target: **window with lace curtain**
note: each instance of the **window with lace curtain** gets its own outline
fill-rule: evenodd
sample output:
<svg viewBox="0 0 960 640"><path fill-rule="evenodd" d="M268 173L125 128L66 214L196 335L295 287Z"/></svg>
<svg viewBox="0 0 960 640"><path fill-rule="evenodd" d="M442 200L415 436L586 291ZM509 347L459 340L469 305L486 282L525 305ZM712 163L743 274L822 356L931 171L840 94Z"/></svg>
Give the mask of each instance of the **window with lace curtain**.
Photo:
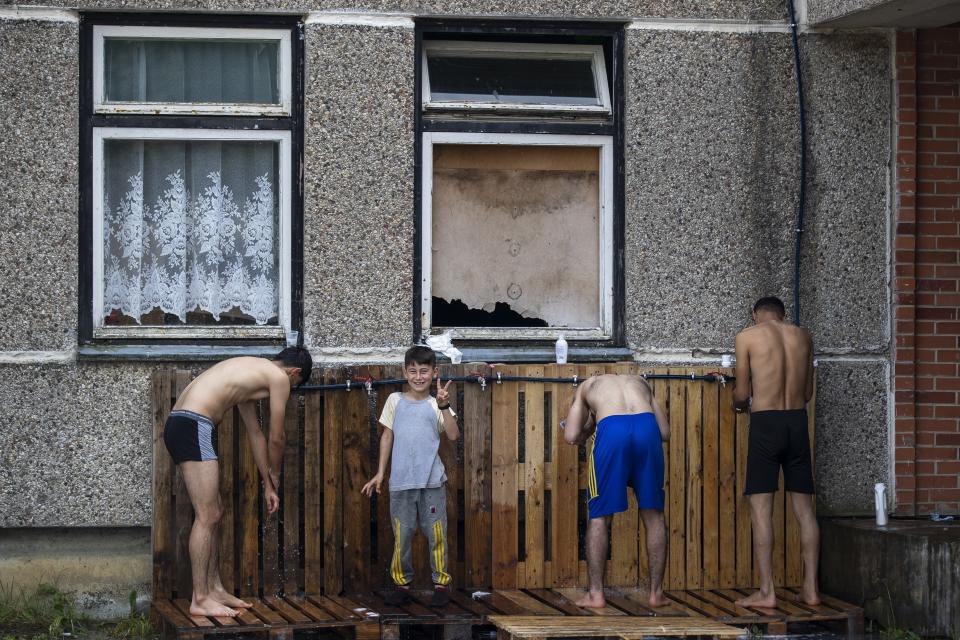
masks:
<svg viewBox="0 0 960 640"><path fill-rule="evenodd" d="M88 99L90 236L88 337L93 339L154 338L276 338L295 326L292 305L292 226L295 124L292 59L296 28L252 28L248 26L176 26L92 24L86 33L92 60Z"/></svg>

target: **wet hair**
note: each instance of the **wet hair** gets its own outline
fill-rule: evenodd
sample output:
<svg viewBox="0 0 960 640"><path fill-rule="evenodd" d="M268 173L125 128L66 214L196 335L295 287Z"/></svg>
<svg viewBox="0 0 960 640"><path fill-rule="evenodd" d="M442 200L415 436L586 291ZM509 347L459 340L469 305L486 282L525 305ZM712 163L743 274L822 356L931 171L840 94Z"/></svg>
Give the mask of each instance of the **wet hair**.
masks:
<svg viewBox="0 0 960 640"><path fill-rule="evenodd" d="M410 348L405 352L404 359L404 367L406 368L412 364L427 365L434 367L436 366L436 355L433 350L425 346L418 345Z"/></svg>
<svg viewBox="0 0 960 640"><path fill-rule="evenodd" d="M769 311L777 313L783 318L785 315L785 307L783 302L778 298L774 296L762 297L754 304L753 309L754 312L763 311Z"/></svg>
<svg viewBox="0 0 960 640"><path fill-rule="evenodd" d="M300 384L304 384L309 380L312 370L312 358L308 350L303 347L296 346L283 349L274 359L284 367L297 368L301 369L301 379Z"/></svg>

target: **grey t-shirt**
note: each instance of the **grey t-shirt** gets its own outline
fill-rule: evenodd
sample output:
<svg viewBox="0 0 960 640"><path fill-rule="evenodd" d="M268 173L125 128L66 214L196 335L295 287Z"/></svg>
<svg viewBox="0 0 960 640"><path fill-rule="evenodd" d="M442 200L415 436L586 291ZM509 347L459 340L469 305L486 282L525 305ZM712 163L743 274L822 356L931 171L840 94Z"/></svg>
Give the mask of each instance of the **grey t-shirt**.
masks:
<svg viewBox="0 0 960 640"><path fill-rule="evenodd" d="M394 438L391 456L391 469L389 481L389 491L426 488L442 487L447 479L444 466L439 456L440 434L443 428L443 418L435 399L431 396L419 401L410 399L400 392L395 392L388 397L379 420L386 427L393 431Z"/></svg>

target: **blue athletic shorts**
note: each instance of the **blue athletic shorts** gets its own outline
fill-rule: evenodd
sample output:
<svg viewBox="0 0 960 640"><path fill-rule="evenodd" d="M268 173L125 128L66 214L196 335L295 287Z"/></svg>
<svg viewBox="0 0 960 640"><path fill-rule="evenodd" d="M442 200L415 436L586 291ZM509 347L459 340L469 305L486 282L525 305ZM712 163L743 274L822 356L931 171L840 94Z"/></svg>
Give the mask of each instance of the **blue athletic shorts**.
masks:
<svg viewBox="0 0 960 640"><path fill-rule="evenodd" d="M664 457L660 431L653 413L647 413L607 416L598 423L589 457L588 487L589 495L589 518L596 518L628 510L627 485L633 488L640 509L664 510Z"/></svg>

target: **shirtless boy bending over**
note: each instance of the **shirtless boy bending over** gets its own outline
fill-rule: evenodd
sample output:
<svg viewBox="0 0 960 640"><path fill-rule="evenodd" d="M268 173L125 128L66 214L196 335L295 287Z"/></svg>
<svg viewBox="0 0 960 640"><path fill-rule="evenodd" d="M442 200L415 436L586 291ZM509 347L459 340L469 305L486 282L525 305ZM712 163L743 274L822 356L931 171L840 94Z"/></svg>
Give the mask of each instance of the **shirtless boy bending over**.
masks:
<svg viewBox="0 0 960 640"><path fill-rule="evenodd" d="M219 523L222 511L219 489L216 427L226 412L238 405L255 461L263 481L264 499L270 514L275 513L280 503L276 492L285 443L283 424L286 404L292 387L309 379L313 363L309 351L300 347L288 347L271 360L253 357L237 357L220 362L203 372L188 385L179 397L165 424L164 442L175 463L180 468L195 514L189 541L193 587L190 614L205 616L236 616L239 608L247 608L251 605L225 592L219 572ZM269 446L258 423L254 401L270 399Z"/></svg>
<svg viewBox="0 0 960 640"><path fill-rule="evenodd" d="M579 607L604 608L603 577L608 545L607 533L614 513L626 511L628 507L627 486L633 487L646 532L650 586L649 603L653 608L666 604L662 586L666 557L666 530L664 518L664 459L662 441L669 440L669 424L666 416L653 397L648 383L640 376L607 374L590 378L578 387L564 430L564 439L571 444L582 444L595 433L589 449L589 520L586 543L589 583L588 593L576 602Z"/></svg>
<svg viewBox="0 0 960 640"><path fill-rule="evenodd" d="M736 383L733 408L738 412L750 410L750 423L744 492L750 499L755 556L759 565L760 587L758 592L736 603L743 607L776 607L772 568L773 531L772 521L774 493L778 490L780 469L782 465L785 487L799 523L804 574L800 598L809 605L819 604L817 581L819 530L813 507L814 486L808 432L806 406L813 394L813 347L811 337L807 330L786 322L784 305L777 297L767 297L756 301L752 313L753 324L736 335Z"/></svg>

